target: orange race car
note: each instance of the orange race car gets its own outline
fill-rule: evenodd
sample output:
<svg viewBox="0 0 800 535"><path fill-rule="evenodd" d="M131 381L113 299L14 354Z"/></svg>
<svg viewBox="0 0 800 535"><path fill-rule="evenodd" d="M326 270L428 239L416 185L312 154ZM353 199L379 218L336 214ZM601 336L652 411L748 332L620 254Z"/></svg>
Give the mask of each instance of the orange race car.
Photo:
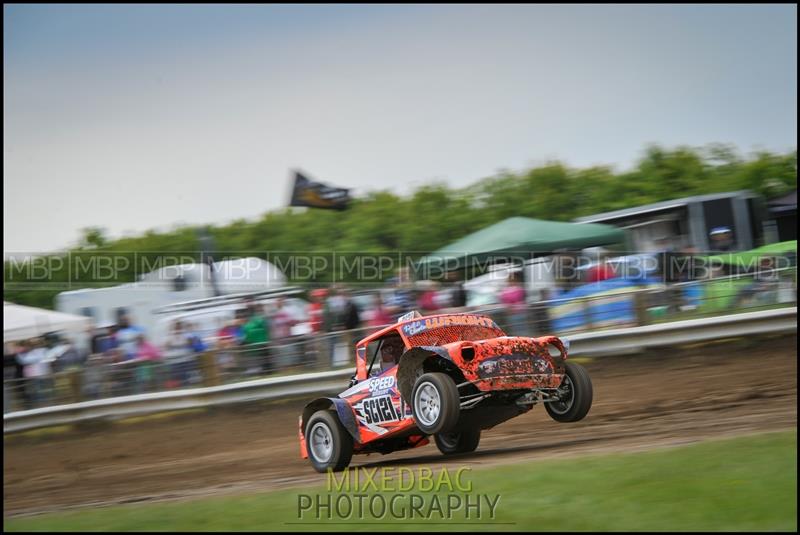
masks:
<svg viewBox="0 0 800 535"><path fill-rule="evenodd" d="M356 344L356 371L349 388L336 397L321 397L306 405L299 420L299 432L302 458L308 458L316 471L341 470L348 466L353 454L385 453L422 446L433 436L439 450L445 454L469 452L477 448L482 431L528 411L537 403L543 403L549 415L558 422L573 422L583 419L591 407L593 392L589 375L581 365L567 361L567 348L557 336L535 338L507 336L490 317L471 314L449 314L424 317L413 312L400 318L399 322L383 329Z"/></svg>

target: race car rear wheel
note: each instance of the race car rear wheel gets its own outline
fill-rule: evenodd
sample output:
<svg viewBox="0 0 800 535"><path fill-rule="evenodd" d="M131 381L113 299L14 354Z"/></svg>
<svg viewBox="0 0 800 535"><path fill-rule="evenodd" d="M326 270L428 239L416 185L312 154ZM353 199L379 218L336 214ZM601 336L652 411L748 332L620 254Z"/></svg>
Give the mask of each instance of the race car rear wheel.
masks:
<svg viewBox="0 0 800 535"><path fill-rule="evenodd" d="M457 387L453 379L444 373L433 372L424 374L417 379L412 394L412 413L418 428L423 432L430 435L449 431L454 427L458 420L460 412L460 401Z"/></svg>
<svg viewBox="0 0 800 535"><path fill-rule="evenodd" d="M438 449L444 454L468 453L473 451L477 448L480 441L481 431L479 428L471 428L455 432L438 433L434 437Z"/></svg>
<svg viewBox="0 0 800 535"><path fill-rule="evenodd" d="M593 390L591 380L587 371L579 364L565 361L566 374L558 391L559 401L545 402L545 408L551 418L559 422L574 422L583 419L590 410L593 397Z"/></svg>
<svg viewBox="0 0 800 535"><path fill-rule="evenodd" d="M326 472L328 468L334 471L341 471L349 465L353 452L353 440L350 434L346 431L333 412L326 410L320 410L313 414L306 425L305 438L308 457L315 470L319 472Z"/></svg>

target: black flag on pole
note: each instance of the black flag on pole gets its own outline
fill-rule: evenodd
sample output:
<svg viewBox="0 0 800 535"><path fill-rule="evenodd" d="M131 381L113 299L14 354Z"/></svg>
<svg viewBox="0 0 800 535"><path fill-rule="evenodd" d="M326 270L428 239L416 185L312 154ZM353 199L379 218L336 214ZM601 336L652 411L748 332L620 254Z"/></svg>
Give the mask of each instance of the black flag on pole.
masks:
<svg viewBox="0 0 800 535"><path fill-rule="evenodd" d="M207 227L203 227L198 230L198 235L200 246L201 258L201 262L207 265L209 269L209 280L214 296L220 296L221 294L217 283L215 267L213 254L215 249L214 241Z"/></svg>
<svg viewBox="0 0 800 535"><path fill-rule="evenodd" d="M342 210L346 209L350 200L349 189L343 188L332 187L322 183L310 180L298 171L294 171L295 179L291 198L289 206L300 206L329 209Z"/></svg>

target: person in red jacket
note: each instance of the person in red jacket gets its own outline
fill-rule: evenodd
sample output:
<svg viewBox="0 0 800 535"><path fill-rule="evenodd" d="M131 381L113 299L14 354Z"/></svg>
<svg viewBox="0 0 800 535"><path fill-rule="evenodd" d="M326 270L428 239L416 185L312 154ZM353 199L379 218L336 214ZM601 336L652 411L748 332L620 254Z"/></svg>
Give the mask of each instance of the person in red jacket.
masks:
<svg viewBox="0 0 800 535"><path fill-rule="evenodd" d="M311 291L311 302L308 310L312 333L319 333L322 331L323 325L324 301L327 295L327 290L320 288Z"/></svg>
<svg viewBox="0 0 800 535"><path fill-rule="evenodd" d="M615 276L612 266L605 261L603 261L598 264L588 269L586 281L587 283L598 282L612 278Z"/></svg>

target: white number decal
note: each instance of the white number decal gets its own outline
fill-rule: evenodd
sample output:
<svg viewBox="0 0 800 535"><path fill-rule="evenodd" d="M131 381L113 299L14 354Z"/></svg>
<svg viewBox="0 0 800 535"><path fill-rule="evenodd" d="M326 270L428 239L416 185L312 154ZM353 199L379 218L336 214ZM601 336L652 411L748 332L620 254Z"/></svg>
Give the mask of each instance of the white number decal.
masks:
<svg viewBox="0 0 800 535"><path fill-rule="evenodd" d="M390 388L395 384L395 376L387 376L380 378L375 378L370 380L369 387L370 392L374 392L378 390L382 390Z"/></svg>

